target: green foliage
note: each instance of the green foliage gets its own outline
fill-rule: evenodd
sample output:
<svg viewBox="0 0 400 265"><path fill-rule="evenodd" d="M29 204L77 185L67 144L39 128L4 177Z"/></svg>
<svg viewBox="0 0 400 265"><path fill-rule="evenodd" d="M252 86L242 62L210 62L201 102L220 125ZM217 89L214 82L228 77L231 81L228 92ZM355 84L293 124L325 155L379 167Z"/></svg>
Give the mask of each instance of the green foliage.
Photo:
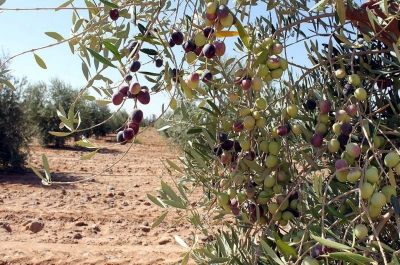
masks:
<svg viewBox="0 0 400 265"><path fill-rule="evenodd" d="M0 120L0 157L1 169L21 170L23 169L28 151L28 145L31 134L28 124L29 124L25 107L16 91L14 91L7 87L4 87L0 92L0 116L2 117Z"/></svg>
<svg viewBox="0 0 400 265"><path fill-rule="evenodd" d="M183 126L182 125L178 125L178 122L174 123L175 125L174 127L170 125L171 123L171 119L176 116L174 116L172 112L167 112L164 116L159 119L155 124L155 127L164 137L169 138L176 144L181 145L180 147L183 148L187 141L185 140L185 136L186 136L183 130Z"/></svg>
<svg viewBox="0 0 400 265"><path fill-rule="evenodd" d="M171 139L173 143L180 147L183 151L188 144L188 143L193 141L198 142L198 137L188 132L188 122L192 122L187 120L193 114L197 112L197 107L193 104L186 104L182 102L179 108L173 112L171 111L168 112L158 120L155 124L155 128L164 136ZM196 117L193 117L193 119L204 118L204 122L207 123L205 114L201 114ZM201 143L205 143L202 140Z"/></svg>
<svg viewBox="0 0 400 265"><path fill-rule="evenodd" d="M156 121L158 117L154 114L149 117L143 118L142 123L141 121L140 126L145 127L153 127L156 122Z"/></svg>
<svg viewBox="0 0 400 265"><path fill-rule="evenodd" d="M115 133L127 119L128 115L125 111L121 111L116 114L110 121L99 126L95 126L101 123L108 119L112 114L109 109L107 105L101 105L95 102L85 102L84 107L80 109L81 119L82 119L81 128L93 128L88 130L84 130L82 133L87 137L93 136L97 138L106 136L106 135L111 133Z"/></svg>
<svg viewBox="0 0 400 265"><path fill-rule="evenodd" d="M114 115L109 121L107 124L110 128L111 129L107 130L107 133L115 133L123 127L125 123L128 119L129 113L124 110L120 110L119 112L112 114ZM103 135L95 133L96 137L99 136L103 136ZM104 109L103 107L100 108Z"/></svg>
<svg viewBox="0 0 400 265"><path fill-rule="evenodd" d="M357 264L398 263L400 240L398 231L399 215L396 174L400 174L399 151L400 138L399 52L398 4L393 1L369 1L358 7L352 0L320 1L312 7L307 0L271 1L236 1L228 3L229 13L224 7L217 13L218 5L229 1L135 1L102 1L96 9L94 1L87 0L86 22L74 11L72 37L68 42L72 52L77 52L82 60L82 71L88 82L80 94L93 89L98 98L92 99L99 103L110 103L134 60L136 66L152 64L159 56L165 60L161 72L132 70L137 82L143 78L152 84L151 93L165 91L170 99L169 107L173 110L157 121L156 127L180 146L183 151L179 164L167 160L166 166L174 176L180 175L172 187L162 182L158 197L149 194L147 198L163 209L163 214L155 221L153 228L162 222L170 210L179 210L181 218L174 225L185 219L208 240L200 244L195 233L189 245L177 236L178 244L191 246L181 262L187 264L189 256L199 264L297 264L318 263L312 256L321 258L325 264ZM47 129L60 134L76 135L81 118L89 112L76 94L59 82L53 82L42 115L55 117ZM202 38L207 43L201 56L187 62L180 55L180 43L173 48L169 40L175 30L186 41L197 36L206 25L214 27L215 34ZM215 55L211 45L216 37L222 41L233 36L234 44L229 49L229 59ZM368 228L368 238L357 239L352 227L363 222ZM204 197L192 203L191 195L195 186L202 190ZM123 20L109 19L109 10L116 5ZM106 68L121 74L121 80L112 80L105 76ZM378 168L376 181L364 176L370 166ZM362 186L368 181L375 195L363 197ZM295 57L306 52L311 63L304 65ZM326 142L334 140L339 141L339 148L332 152ZM46 35L59 41L63 40L61 35L54 32ZM93 87L94 81L104 81L104 88ZM35 57L40 67L47 67L40 57ZM210 19L219 15L219 20L205 21L205 11ZM63 9L74 1L68 1L58 8ZM91 123L86 123L87 131L91 135ZM288 55L289 49L294 49L293 58ZM134 98L135 106L141 100Z"/></svg>
<svg viewBox="0 0 400 265"><path fill-rule="evenodd" d="M23 170L29 149L28 143L32 135L32 133L28 125L29 121L27 114L28 111L24 105L19 94L22 87L26 85L27 81L24 79L20 80L15 78L9 74L0 75L0 78L2 78L13 84L13 86L18 87L18 90L6 85L0 90L0 166L0 170L10 170L21 171ZM6 69L5 68L1 68L0 72Z"/></svg>
<svg viewBox="0 0 400 265"><path fill-rule="evenodd" d="M81 136L89 137L93 136L98 137L103 137L110 133L115 133L120 126L127 120L127 113L123 111L119 112L107 122L103 122L110 118L112 114L106 105L101 105L95 102L81 98L76 101L79 91L59 79L52 79L49 86L42 82L28 86L24 92L24 103L30 111L28 114L32 128L37 134L39 139L43 145L54 145L57 147L65 145L66 141L69 139L79 140ZM79 133L71 134L65 137L59 137L49 133L51 131L57 131L68 132L69 130L62 125L56 111L61 107L68 110L75 101L75 110L79 110L79 114L81 120L80 127L85 128L89 128ZM76 112L74 119L75 127L79 116Z"/></svg>

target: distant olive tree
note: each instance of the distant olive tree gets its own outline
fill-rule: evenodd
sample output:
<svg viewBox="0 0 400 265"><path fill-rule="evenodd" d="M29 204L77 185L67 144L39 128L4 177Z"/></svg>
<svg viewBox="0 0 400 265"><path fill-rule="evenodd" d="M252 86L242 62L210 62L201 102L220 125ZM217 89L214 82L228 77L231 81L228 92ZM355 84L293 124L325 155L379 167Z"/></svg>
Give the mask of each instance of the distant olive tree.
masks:
<svg viewBox="0 0 400 265"><path fill-rule="evenodd" d="M82 136L89 137L93 136L98 137L103 137L110 133L114 133L118 128L127 118L127 114L123 112L118 113L109 120L112 115L112 113L106 105L101 105L95 102L81 98L76 101L75 100L79 93L79 90L72 87L72 86L57 78L50 79L50 83L40 82L27 86L23 94L25 107L30 110L28 114L30 124L36 133L41 144L46 145L53 145L57 147L65 145L68 139L78 140ZM60 106L67 111L75 101L75 108L79 109L80 125L84 128L90 128L90 129L60 138L48 132L52 131L68 131L65 126L60 120L56 111ZM79 116L75 115L74 120L76 124Z"/></svg>
<svg viewBox="0 0 400 265"><path fill-rule="evenodd" d="M154 114L152 114L152 115L143 119L140 125L144 127L154 127L155 122L156 122L158 117Z"/></svg>
<svg viewBox="0 0 400 265"><path fill-rule="evenodd" d="M27 116L28 110L23 103L20 96L20 90L27 84L27 80L25 78L19 79L8 73L5 67L0 68L0 79L6 80L11 85L4 84L0 89L0 170L13 170L22 171L29 149L28 143L32 135ZM3 59L0 57L0 66Z"/></svg>
<svg viewBox="0 0 400 265"><path fill-rule="evenodd" d="M157 195L148 193L147 197L164 211L153 223L153 228L162 223L169 212L178 211L181 218L170 225L176 225L182 220L189 222L196 231L189 239L174 238L188 251L182 257L182 263L213 264L273 265L361 264L400 264L399 216L400 134L400 56L399 1L387 0L356 1L352 0L314 1L300 0L270 1L253 1L201 0L197 1L121 0L103 1L85 0L86 8L67 1L56 9L69 9L73 16L71 37L52 32L45 33L60 44L68 43L72 52L82 59L82 71L88 82L82 91L95 89L102 101L120 105L131 99L137 107L150 103L150 96L163 91L170 99L168 107L173 110L156 126L179 144L183 151L178 163L165 159L174 181L174 188L163 181ZM142 114L138 109L134 118L127 122L117 138L121 144L134 144ZM81 131L66 113L59 120L69 123L70 131L57 130L60 136L73 135ZM101 91L92 85L101 79L107 89ZM112 80L105 76L110 70L121 76ZM45 69L45 62L35 54L38 65ZM194 186L203 196L191 196ZM150 87L143 86L143 79L151 83ZM80 107L69 113L78 114ZM39 50L31 49L20 55ZM52 183L49 176L44 184Z"/></svg>

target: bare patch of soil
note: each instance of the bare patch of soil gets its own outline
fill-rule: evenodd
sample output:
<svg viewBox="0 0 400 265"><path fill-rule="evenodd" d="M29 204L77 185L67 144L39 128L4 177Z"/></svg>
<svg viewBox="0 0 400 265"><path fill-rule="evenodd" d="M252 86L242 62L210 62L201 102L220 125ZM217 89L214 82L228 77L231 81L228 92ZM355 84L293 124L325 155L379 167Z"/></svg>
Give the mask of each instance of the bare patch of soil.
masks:
<svg viewBox="0 0 400 265"><path fill-rule="evenodd" d="M156 190L160 188L161 179L171 184L172 180L163 164L166 158L177 161L178 152L152 128L139 136L139 143L134 144L125 157L111 169L99 176L94 177L93 181L64 185L56 184L49 187L41 185L40 179L33 174L15 175L0 175L0 264L155 264L178 264L182 259L179 254L187 251L175 241L174 235L178 235L188 241L192 230L188 224L183 224L173 228L168 228L177 218L176 214L170 214L158 228L150 229L151 224L163 213L163 209L149 202L146 193L157 196ZM94 140L95 145L109 146L89 160L79 160L87 151L74 148L57 149L34 146L30 162L42 170L41 155L46 154L51 168L53 181L75 181L84 179L104 170L120 159L129 146L115 145L106 138L102 140Z"/></svg>

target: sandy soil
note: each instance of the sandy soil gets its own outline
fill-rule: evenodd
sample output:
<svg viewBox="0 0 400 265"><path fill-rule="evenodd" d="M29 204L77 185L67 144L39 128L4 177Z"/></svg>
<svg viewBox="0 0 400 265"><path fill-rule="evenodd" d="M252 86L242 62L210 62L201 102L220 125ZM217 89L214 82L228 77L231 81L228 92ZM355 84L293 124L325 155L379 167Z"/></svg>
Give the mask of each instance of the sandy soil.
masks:
<svg viewBox="0 0 400 265"><path fill-rule="evenodd" d="M192 231L187 223L176 227L168 227L178 218L175 213L168 216L160 226L154 229L149 229L152 224L164 211L148 201L146 192L156 196L162 179L168 183L173 182L162 162L167 158L177 162L178 152L152 128L139 136L139 143L134 144L125 157L115 166L100 176L96 176L93 181L66 185L53 185L49 187L41 185L40 179L33 174L17 175L0 175L0 264L178 264L181 260L180 254L186 250L175 241L174 235L178 235L188 242ZM53 181L76 181L89 177L94 173L100 172L122 157L128 146L120 146L106 141L109 137L94 142L98 145L110 147L98 153L90 160L79 161L79 157L88 152L74 148L55 149L32 146L31 162L41 170L41 154L46 153L52 173Z"/></svg>

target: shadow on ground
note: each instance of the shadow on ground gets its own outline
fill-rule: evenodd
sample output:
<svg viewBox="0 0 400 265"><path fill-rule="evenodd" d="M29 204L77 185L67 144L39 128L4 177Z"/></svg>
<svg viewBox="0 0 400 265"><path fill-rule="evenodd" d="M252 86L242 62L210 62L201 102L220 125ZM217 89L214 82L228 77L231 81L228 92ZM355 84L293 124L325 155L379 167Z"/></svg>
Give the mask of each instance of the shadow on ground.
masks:
<svg viewBox="0 0 400 265"><path fill-rule="evenodd" d="M60 147L50 146L46 146L42 148L53 150L74 151L85 152L92 152L97 149L91 149L78 146L64 146ZM100 153L123 153L123 151L114 149L102 148L97 152Z"/></svg>
<svg viewBox="0 0 400 265"><path fill-rule="evenodd" d="M42 186L45 188L53 189L57 189L62 187L68 185L69 188L74 188L75 184L60 184L54 183L50 186L43 185L40 178L32 172L28 172L31 170L27 168L25 173L14 173L0 172L0 186L2 183L13 184L21 184L31 186ZM91 176L90 175L84 176L78 176L75 174L68 173L64 173L60 172L60 173L51 173L53 183L54 182L64 182L62 183L71 182L75 182ZM44 172L40 171L40 173L44 176Z"/></svg>

